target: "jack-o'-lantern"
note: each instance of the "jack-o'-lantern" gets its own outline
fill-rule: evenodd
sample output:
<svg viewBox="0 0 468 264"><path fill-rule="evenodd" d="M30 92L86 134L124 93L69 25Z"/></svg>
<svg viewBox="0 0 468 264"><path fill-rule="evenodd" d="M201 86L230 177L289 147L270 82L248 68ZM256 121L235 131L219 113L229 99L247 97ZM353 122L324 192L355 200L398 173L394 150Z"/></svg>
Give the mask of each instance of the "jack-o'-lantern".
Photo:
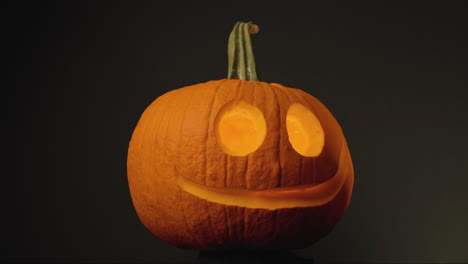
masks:
<svg viewBox="0 0 468 264"><path fill-rule="evenodd" d="M229 62L228 79L218 80L173 90L157 98L143 113L133 133L129 146L127 163L129 188L134 206L141 221L154 235L178 247L201 249L220 249L241 247L260 248L303 248L313 243L331 231L343 215L350 202L354 177L351 157L341 128L333 116L320 101L302 90L290 88L277 84L257 81L250 36L259 29L255 24L238 22L230 35L228 48Z"/></svg>

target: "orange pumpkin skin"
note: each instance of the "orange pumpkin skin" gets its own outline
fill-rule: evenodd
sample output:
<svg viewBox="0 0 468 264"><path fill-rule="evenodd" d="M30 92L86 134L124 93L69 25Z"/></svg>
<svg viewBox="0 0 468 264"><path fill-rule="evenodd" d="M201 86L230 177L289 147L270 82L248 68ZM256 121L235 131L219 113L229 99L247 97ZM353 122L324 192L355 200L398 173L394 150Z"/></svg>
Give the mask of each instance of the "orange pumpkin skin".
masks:
<svg viewBox="0 0 468 264"><path fill-rule="evenodd" d="M178 247L207 250L243 247L258 248L303 248L312 244L330 232L344 214L350 202L354 178L352 162L342 130L333 116L319 100L300 90L263 82L223 79L177 89L160 96L144 111L134 131L129 145L127 165L129 186L132 200L140 220L155 236ZM347 167L345 179L337 194L329 201L318 206L268 209L242 207L211 202L183 190L176 181L180 177L204 186L223 188L238 188L250 190L268 190L276 188L318 184L326 182L336 174L340 167ZM232 156L225 153L220 147L215 136L214 125L218 113L227 103L243 101L260 109L264 116L267 128L265 139L258 149L244 157ZM289 143L285 120L289 105L299 103L311 111L319 119L325 134L325 142L322 152L316 157L305 157L297 153Z"/></svg>

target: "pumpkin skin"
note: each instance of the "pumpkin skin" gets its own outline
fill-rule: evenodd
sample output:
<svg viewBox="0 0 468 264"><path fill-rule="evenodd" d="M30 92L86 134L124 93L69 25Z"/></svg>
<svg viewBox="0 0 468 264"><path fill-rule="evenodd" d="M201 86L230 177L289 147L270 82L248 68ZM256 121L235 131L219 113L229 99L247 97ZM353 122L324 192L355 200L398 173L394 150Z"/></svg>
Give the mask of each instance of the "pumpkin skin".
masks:
<svg viewBox="0 0 468 264"><path fill-rule="evenodd" d="M342 130L333 116L318 99L300 90L286 87L279 84L231 79L223 79L177 89L160 96L145 110L134 131L129 145L127 165L130 193L136 211L141 221L155 236L178 247L206 250L234 248L275 248L294 249L309 246L330 232L344 214L350 202L354 178L352 161ZM319 185L328 182L340 171L343 181L331 199L317 205L270 208L252 208L208 200L186 191L179 183L179 179L185 179L199 185L219 189L234 189L273 192L277 189ZM263 114L266 125L266 134L262 143L256 150L245 156L232 156L223 151L215 134L216 118L225 105L235 102L245 102L258 108ZM315 115L322 126L325 137L323 149L317 157L306 157L296 152L289 141L286 120L287 110L294 104L300 104ZM280 193L275 199L281 199Z"/></svg>

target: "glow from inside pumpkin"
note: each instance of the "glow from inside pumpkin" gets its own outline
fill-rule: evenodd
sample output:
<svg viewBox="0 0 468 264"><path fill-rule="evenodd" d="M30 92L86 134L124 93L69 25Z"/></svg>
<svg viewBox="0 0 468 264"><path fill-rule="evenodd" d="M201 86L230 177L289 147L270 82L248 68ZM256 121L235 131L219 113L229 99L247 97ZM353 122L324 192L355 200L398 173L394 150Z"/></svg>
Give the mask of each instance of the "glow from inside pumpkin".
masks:
<svg viewBox="0 0 468 264"><path fill-rule="evenodd" d="M324 131L317 117L309 110L301 104L295 103L290 106L286 116L286 126L290 143L295 151L304 156L311 157L316 157L321 153L324 146Z"/></svg>
<svg viewBox="0 0 468 264"><path fill-rule="evenodd" d="M230 155L237 156L245 156L255 151L263 142L266 135L266 123L262 112L256 107L241 101L235 104L230 104L220 111L220 113L216 120L215 127L217 140L224 152Z"/></svg>

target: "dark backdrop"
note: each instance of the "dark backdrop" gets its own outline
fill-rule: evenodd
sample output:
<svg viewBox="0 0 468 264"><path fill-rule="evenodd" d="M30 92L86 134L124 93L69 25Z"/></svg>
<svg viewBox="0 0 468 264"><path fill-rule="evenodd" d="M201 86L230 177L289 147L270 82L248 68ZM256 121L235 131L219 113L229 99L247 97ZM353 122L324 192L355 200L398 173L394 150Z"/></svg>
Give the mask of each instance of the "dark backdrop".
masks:
<svg viewBox="0 0 468 264"><path fill-rule="evenodd" d="M360 262L468 262L468 201L466 192L468 184L467 63L467 9L462 2L396 4L389 2L359 4L310 4L305 5L236 3L219 1L219 4L184 3L164 4L157 1L138 3L64 1L59 3L49 2L19 3L4 7L3 11L8 17L3 35L8 47L3 53L14 61L7 61L7 79L14 82L2 85L6 142L3 192L7 208L3 213L6 242L2 255L9 260L132 261L195 261L198 252L178 249L157 239L144 228L132 207L126 180L126 153L131 134L143 110L157 97L170 90L188 85L225 78L227 67L226 47L228 34L236 21L254 21L262 29L253 39L260 80L302 89L317 97L332 111L344 130L354 160L356 180L352 202L345 216L330 235L313 246L294 253L317 261Z"/></svg>

